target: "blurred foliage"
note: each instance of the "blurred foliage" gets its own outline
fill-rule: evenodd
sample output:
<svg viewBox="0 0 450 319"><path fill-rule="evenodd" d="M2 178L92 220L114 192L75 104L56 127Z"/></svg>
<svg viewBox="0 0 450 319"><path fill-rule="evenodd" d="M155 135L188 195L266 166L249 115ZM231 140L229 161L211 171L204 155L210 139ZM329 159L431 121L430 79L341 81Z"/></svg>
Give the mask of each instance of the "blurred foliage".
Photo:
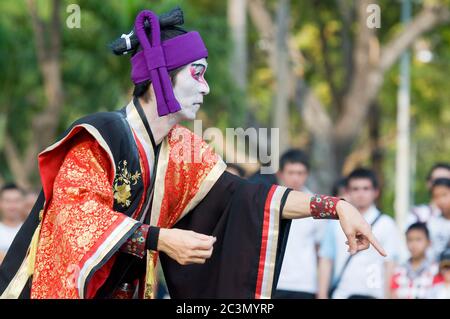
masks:
<svg viewBox="0 0 450 319"><path fill-rule="evenodd" d="M61 13L63 28L62 68L64 91L64 107L59 127L61 131L77 118L88 113L116 109L126 104L131 96L130 65L128 56L119 57L109 53L108 44L123 33L129 33L138 10L149 8L158 13L164 13L179 4L185 13L185 27L189 30L197 30L202 34L209 51L207 79L212 89L199 116L205 120L204 127L213 125L220 128L244 126L248 111L263 125L270 125L275 83L275 78L267 64L266 52L256 29L248 22L249 62L248 106L245 102L244 94L235 88L233 77L233 67L227 62L231 48L226 17L227 2L207 0L115 0L105 1L69 0L63 2ZM431 45L433 60L429 63L420 63L412 53L412 86L411 107L413 127L412 141L416 149L414 189L415 202L425 202L428 196L424 181L429 168L437 161L449 161L450 150L450 112L450 92L447 81L450 70L450 28L446 26L432 31L424 37ZM2 122L22 152L27 145L31 132L29 128L34 115L38 114L46 102L36 56L33 35L25 0L0 1L0 80L2 84L0 96L0 128ZM335 1L323 1L300 0L291 2L291 30L296 45L305 58L304 69L305 79L326 106L332 108L329 83L324 68L324 57L318 39L318 19L324 22L330 61L335 69L333 80L339 89L344 86L346 69L343 63L343 56L341 32L343 24ZM385 185L381 207L391 213L394 194L396 110L396 100L398 81L397 65L387 75L379 100L382 110L381 133L385 143L383 168ZM382 44L400 27L400 2L389 0L381 0L382 28L377 31ZM290 118L293 146L306 147L309 142L302 120L293 104ZM68 15L65 8L70 3L77 3L81 9L81 29L68 29L64 23ZM41 18L49 19L50 1L37 1ZM0 151L0 173L6 179L11 178L4 156ZM277 0L267 0L270 11L275 12ZM362 134L359 146L367 142L367 134ZM370 157L360 163L370 166ZM415 13L421 7L415 4ZM0 129L0 140L4 132ZM355 32L352 24L352 37Z"/></svg>
<svg viewBox="0 0 450 319"><path fill-rule="evenodd" d="M416 57L416 52L411 48L411 100L412 146L415 151L412 155L415 166L413 170L412 200L416 203L429 201L429 196L425 182L428 171L435 162L442 161L450 162L450 91L446 89L450 67L450 27L446 25L433 30L420 39L428 42L434 57L430 63L422 63ZM346 70L343 60L342 39L341 35L342 19L335 1L323 1L314 6L310 0L292 1L292 28L296 44L305 58L305 77L326 107L331 107L331 92L324 66L324 59L319 40L318 18L325 24L327 44L329 48L329 58L335 70L333 81L339 89L346 84L344 75ZM399 68L396 64L386 75L385 82L379 98L382 113L381 128L381 137L384 147L383 175L385 184L382 194L381 206L388 214L393 212L395 181L396 121L397 93L399 78ZM378 35L381 46L400 29L400 1L382 0L379 2L382 20ZM362 135L355 149L368 142L368 133ZM368 155L359 165L372 166ZM413 7L413 16L422 8L416 1ZM294 112L291 117L301 123L298 113ZM356 27L352 24L353 38ZM302 134L303 130L297 130L297 134ZM351 4L355 1L346 1Z"/></svg>

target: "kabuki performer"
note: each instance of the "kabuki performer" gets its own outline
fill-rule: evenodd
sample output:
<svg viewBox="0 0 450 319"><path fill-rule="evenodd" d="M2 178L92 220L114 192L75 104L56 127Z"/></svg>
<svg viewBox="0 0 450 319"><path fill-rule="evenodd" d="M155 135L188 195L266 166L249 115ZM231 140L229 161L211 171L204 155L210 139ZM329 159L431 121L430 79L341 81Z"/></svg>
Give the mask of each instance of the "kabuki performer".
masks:
<svg viewBox="0 0 450 319"><path fill-rule="evenodd" d="M384 256L384 251L372 234L370 227L352 205L335 197L307 194L276 185L268 186L249 182L225 171L227 165L202 139L177 123L183 120L193 120L209 89L205 77L208 52L198 32L187 32L180 27L183 23L182 10L176 9L160 17L147 10L140 12L135 21L134 30L113 42L112 49L117 54L131 53L131 78L135 85L132 101L119 111L93 114L75 121L56 142L40 153L38 159L42 191L29 217L17 235L0 269L0 293L2 298L154 298L157 284L156 267L161 264L171 298L271 298L277 284L291 219L308 217L338 219L348 239L349 251L355 253L372 245Z"/></svg>

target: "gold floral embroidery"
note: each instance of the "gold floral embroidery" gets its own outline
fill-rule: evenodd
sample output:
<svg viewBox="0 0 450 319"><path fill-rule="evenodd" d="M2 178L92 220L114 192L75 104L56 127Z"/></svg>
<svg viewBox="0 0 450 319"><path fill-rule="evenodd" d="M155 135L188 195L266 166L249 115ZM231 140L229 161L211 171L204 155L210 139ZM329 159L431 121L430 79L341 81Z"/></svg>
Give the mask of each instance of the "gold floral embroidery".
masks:
<svg viewBox="0 0 450 319"><path fill-rule="evenodd" d="M114 197L115 201L123 207L129 207L131 203L130 199L131 195L131 186L136 185L138 181L141 177L141 174L137 171L133 174L128 171L127 164L128 164L126 160L119 162L117 169L117 173L114 182Z"/></svg>
<svg viewBox="0 0 450 319"><path fill-rule="evenodd" d="M128 184L124 184L120 185L116 184L114 186L114 199L123 207L127 207L131 204L129 199L131 196L130 187Z"/></svg>
<svg viewBox="0 0 450 319"><path fill-rule="evenodd" d="M168 133L168 140L170 148L169 159L166 174L164 178L164 190L165 190L161 204L161 208L159 220L159 226L164 227L172 227L176 222L185 208L194 197L198 191L201 185L211 170L219 160L218 156L209 145L198 136L184 127L177 125Z"/></svg>
<svg viewBox="0 0 450 319"><path fill-rule="evenodd" d="M77 238L77 243L80 248L87 248L85 247L89 245L93 236L91 232L89 231L87 231Z"/></svg>
<svg viewBox="0 0 450 319"><path fill-rule="evenodd" d="M88 139L74 146L67 154L55 179L53 196L42 220L42 225L37 253L31 293L31 298L79 298L79 292L76 283L82 260L104 236L112 231L119 220L123 215L112 210L113 200L110 181L105 169L99 170L95 167L92 157L103 167L108 167L109 163L107 157L97 142Z"/></svg>

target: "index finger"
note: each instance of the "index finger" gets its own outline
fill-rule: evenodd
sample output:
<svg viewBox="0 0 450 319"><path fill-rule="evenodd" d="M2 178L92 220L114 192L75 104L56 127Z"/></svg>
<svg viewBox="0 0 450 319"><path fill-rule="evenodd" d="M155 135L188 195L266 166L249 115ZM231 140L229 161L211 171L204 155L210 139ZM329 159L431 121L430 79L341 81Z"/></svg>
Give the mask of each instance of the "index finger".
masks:
<svg viewBox="0 0 450 319"><path fill-rule="evenodd" d="M370 231L366 234L365 235L369 241L378 252L381 256L386 257L387 255L384 249L375 237L372 232L372 231L368 230Z"/></svg>

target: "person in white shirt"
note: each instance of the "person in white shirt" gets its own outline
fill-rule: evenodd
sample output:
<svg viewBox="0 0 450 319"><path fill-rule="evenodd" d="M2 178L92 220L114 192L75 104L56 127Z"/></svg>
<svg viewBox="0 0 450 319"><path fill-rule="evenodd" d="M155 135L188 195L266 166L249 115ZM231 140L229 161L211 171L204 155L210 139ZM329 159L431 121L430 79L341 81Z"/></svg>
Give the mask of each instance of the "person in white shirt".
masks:
<svg viewBox="0 0 450 319"><path fill-rule="evenodd" d="M441 211L441 215L431 217L428 222L428 227L430 232L431 244L429 255L432 258L436 260L444 249L450 244L450 178L440 178L435 180L432 186L431 191L433 201Z"/></svg>
<svg viewBox="0 0 450 319"><path fill-rule="evenodd" d="M29 191L25 194L24 199L24 207L22 217L23 220L26 220L35 204L39 196L39 192L33 191Z"/></svg>
<svg viewBox="0 0 450 319"><path fill-rule="evenodd" d="M433 217L438 217L441 215L441 211L434 202L432 198L429 203L420 204L412 207L410 212L407 217L406 226L408 227L412 224L417 222L426 223ZM450 178L450 163L436 163L430 170L427 179L427 189L431 191L431 188L434 181L440 178Z"/></svg>
<svg viewBox="0 0 450 319"><path fill-rule="evenodd" d="M387 298L389 294L389 284L399 251L400 237L396 225L391 217L383 214L376 208L375 201L379 194L378 183L374 173L369 169L360 168L353 171L347 178L347 189L349 201L358 208L367 222L372 225L372 230L382 244L388 254L386 258L380 257L372 247L351 257L344 242L340 242L346 235L334 224L328 223L319 253L319 290L318 297L322 299L331 298L337 299L358 298Z"/></svg>
<svg viewBox="0 0 450 319"><path fill-rule="evenodd" d="M24 192L14 184L7 184L0 189L0 265L4 257L21 226L23 222L24 196Z"/></svg>
<svg viewBox="0 0 450 319"><path fill-rule="evenodd" d="M311 219L292 220L289 236L280 274L276 292L274 297L288 299L311 299L315 298L317 291L317 262L318 258L317 251L327 222L325 220L315 221ZM309 173L309 162L307 156L303 151L296 149L292 149L284 153L280 159L279 171L277 175L278 182L282 185L300 191L311 193L305 186Z"/></svg>

